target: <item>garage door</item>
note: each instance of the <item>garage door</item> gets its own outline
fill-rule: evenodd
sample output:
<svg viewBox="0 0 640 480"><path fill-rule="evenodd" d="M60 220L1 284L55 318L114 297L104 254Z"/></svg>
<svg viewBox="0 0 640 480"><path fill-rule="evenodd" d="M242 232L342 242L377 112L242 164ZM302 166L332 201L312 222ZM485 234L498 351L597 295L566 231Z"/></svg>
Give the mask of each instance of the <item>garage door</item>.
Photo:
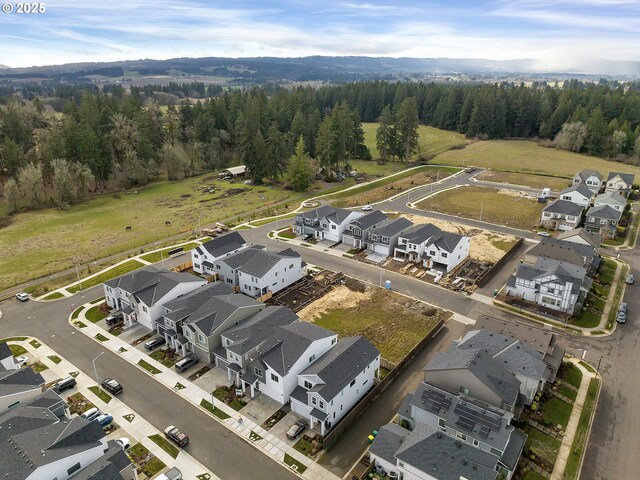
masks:
<svg viewBox="0 0 640 480"><path fill-rule="evenodd" d="M389 252L389 247L385 245L381 245L377 244L374 247L374 252L377 253L387 256L388 256Z"/></svg>
<svg viewBox="0 0 640 480"><path fill-rule="evenodd" d="M353 237L349 236L343 235L342 239L342 243L352 247L355 246L355 240Z"/></svg>

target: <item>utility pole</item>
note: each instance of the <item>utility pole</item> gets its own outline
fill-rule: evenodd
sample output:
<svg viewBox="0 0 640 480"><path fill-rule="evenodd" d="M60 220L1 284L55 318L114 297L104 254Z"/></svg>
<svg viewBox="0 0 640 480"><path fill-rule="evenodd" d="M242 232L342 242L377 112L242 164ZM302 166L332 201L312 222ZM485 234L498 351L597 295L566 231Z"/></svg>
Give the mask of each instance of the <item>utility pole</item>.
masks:
<svg viewBox="0 0 640 480"><path fill-rule="evenodd" d="M481 202L480 217L480 221L482 221L483 209L483 202Z"/></svg>
<svg viewBox="0 0 640 480"><path fill-rule="evenodd" d="M100 388L100 383L97 371L96 363L97 359L105 352L101 352L93 359L92 364L93 362L94 371L98 388Z"/></svg>
<svg viewBox="0 0 640 480"><path fill-rule="evenodd" d="M79 271L79 266L76 262L76 268L77 278L80 290L82 293L82 285L80 280Z"/></svg>

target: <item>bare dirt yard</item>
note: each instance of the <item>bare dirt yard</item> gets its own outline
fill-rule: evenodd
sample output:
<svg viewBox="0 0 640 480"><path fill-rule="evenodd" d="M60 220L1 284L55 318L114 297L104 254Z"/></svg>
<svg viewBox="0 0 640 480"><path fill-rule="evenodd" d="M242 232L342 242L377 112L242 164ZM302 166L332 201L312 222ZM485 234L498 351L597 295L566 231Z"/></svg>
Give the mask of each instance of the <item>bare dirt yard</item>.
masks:
<svg viewBox="0 0 640 480"><path fill-rule="evenodd" d="M451 314L420 301L414 300L384 289L354 281L347 281L347 284L338 286L322 297L298 312L299 317L304 321L311 322L335 332L341 337L363 335L379 349L383 357L392 362L396 363L406 356L419 341L433 329L438 320L447 319Z"/></svg>
<svg viewBox="0 0 640 480"><path fill-rule="evenodd" d="M418 215L405 214L401 215L416 224L430 223L445 231L465 235L471 238L469 255L472 259L484 262L496 262L516 243L517 238L513 236L504 234L500 234L480 229L467 227L456 223L429 218Z"/></svg>

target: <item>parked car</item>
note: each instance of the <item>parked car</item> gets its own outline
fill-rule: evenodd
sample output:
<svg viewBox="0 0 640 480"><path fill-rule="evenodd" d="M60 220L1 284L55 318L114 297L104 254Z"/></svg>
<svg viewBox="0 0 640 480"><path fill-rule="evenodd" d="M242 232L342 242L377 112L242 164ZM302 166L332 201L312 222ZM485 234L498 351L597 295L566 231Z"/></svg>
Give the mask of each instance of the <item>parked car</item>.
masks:
<svg viewBox="0 0 640 480"><path fill-rule="evenodd" d="M100 426L105 427L112 423L113 419L112 415L108 414L104 414L97 416L94 421L98 422Z"/></svg>
<svg viewBox="0 0 640 480"><path fill-rule="evenodd" d="M287 438L294 440L307 429L308 425L305 420L301 419L301 420L296 421L296 423L290 427L286 434Z"/></svg>
<svg viewBox="0 0 640 480"><path fill-rule="evenodd" d="M166 339L163 337L158 337L146 342L145 341L144 348L149 351L150 351L166 343Z"/></svg>
<svg viewBox="0 0 640 480"><path fill-rule="evenodd" d="M59 381L53 388L57 393L60 393L66 390L71 389L75 387L77 383L75 378L70 376L66 378Z"/></svg>
<svg viewBox="0 0 640 480"><path fill-rule="evenodd" d="M29 360L27 356L19 356L14 358L15 365L19 368L27 364L28 360Z"/></svg>
<svg viewBox="0 0 640 480"><path fill-rule="evenodd" d="M549 237L551 236L548 232L544 231L538 231L537 234L538 236L545 237Z"/></svg>
<svg viewBox="0 0 640 480"><path fill-rule="evenodd" d="M128 438L124 437L114 440L124 449L122 450L127 450L130 446L130 441Z"/></svg>
<svg viewBox="0 0 640 480"><path fill-rule="evenodd" d="M175 368L178 373L184 372L199 362L199 358L193 354L189 354L180 360L175 364Z"/></svg>
<svg viewBox="0 0 640 480"><path fill-rule="evenodd" d="M367 205L362 208L362 211L372 211L373 209L373 207L371 205Z"/></svg>
<svg viewBox="0 0 640 480"><path fill-rule="evenodd" d="M626 283L626 284L630 285L634 284L634 278L633 274L628 274L625 281Z"/></svg>
<svg viewBox="0 0 640 480"><path fill-rule="evenodd" d="M21 292L16 294L16 299L22 302L25 302L29 300L29 294L28 294L24 292Z"/></svg>
<svg viewBox="0 0 640 480"><path fill-rule="evenodd" d="M622 302L619 306L618 312L624 312L626 315L627 309L627 304L626 302Z"/></svg>
<svg viewBox="0 0 640 480"><path fill-rule="evenodd" d="M616 319L617 322L621 324L626 323L626 313L625 313L621 311L619 312L618 313Z"/></svg>
<svg viewBox="0 0 640 480"><path fill-rule="evenodd" d="M118 313L111 314L106 317L106 324L110 326L111 326L115 325L124 321L124 317L122 313L120 312L116 312Z"/></svg>
<svg viewBox="0 0 640 480"><path fill-rule="evenodd" d="M111 378L106 378L101 382L101 386L106 390L113 394L113 395L117 395L121 393L123 390L123 388L121 384L115 380Z"/></svg>
<svg viewBox="0 0 640 480"><path fill-rule="evenodd" d="M167 427L164 432L166 437L172 441L180 447L186 446L189 442L189 437L176 427L172 425Z"/></svg>
<svg viewBox="0 0 640 480"><path fill-rule="evenodd" d="M92 407L84 412L80 415L81 417L91 421L95 419L96 417L100 415L100 410L96 407Z"/></svg>

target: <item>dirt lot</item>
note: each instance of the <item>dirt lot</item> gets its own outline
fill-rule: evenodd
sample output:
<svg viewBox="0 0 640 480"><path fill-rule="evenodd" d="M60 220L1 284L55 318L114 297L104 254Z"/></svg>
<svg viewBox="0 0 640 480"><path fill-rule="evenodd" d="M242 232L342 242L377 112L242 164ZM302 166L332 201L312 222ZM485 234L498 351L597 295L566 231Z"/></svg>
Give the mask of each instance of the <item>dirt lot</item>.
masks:
<svg viewBox="0 0 640 480"><path fill-rule="evenodd" d="M442 230L471 237L469 256L473 259L485 262L496 262L516 243L517 238L510 235L493 233L485 230L471 228L458 224L452 222L433 219L417 215L403 214L402 216L417 224L429 223L433 224Z"/></svg>
<svg viewBox="0 0 640 480"><path fill-rule="evenodd" d="M340 337L362 335L372 342L381 352L382 356L388 360L397 363L431 330L438 320L448 318L450 314L419 301L413 300L384 289L355 282L347 282L347 284L338 286L322 297L298 312L300 318L338 333Z"/></svg>

